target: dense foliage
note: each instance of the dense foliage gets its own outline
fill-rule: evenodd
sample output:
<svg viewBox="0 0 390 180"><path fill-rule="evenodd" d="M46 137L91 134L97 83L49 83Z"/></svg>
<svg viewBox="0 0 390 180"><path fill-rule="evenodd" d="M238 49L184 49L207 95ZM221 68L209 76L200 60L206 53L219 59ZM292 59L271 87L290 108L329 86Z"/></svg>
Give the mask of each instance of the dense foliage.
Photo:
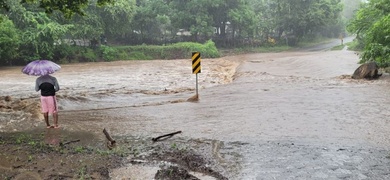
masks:
<svg viewBox="0 0 390 180"><path fill-rule="evenodd" d="M351 32L357 34L357 39L363 51L361 55L361 62L375 61L382 67L386 67L390 66L390 0L370 0L368 3L362 4L362 6L356 14L352 21L348 24L347 29Z"/></svg>
<svg viewBox="0 0 390 180"><path fill-rule="evenodd" d="M293 46L303 39L319 37L337 37L344 32L344 28L342 13L343 7L340 0L276 0L272 1L264 0L188 0L0 0L1 13L0 18L0 47L0 64L19 64L36 59L48 59L65 62L82 61L110 60L117 57L111 55L115 45L138 47L148 45L158 45L163 46L183 42L192 42L200 45L210 43L218 47L239 47L248 46L252 47L276 45L280 44ZM142 52L131 52L143 58ZM161 58L172 56L170 55L162 55ZM184 47L183 43L177 46ZM166 48L161 48L166 52Z"/></svg>
<svg viewBox="0 0 390 180"><path fill-rule="evenodd" d="M164 46L149 45L127 46L118 46L114 48L106 46L101 46L103 53L103 58L107 61L111 61L117 59L128 60L141 59L145 60L158 59L177 59L184 58L191 59L191 52L201 52L201 56L204 58L215 58L220 56L218 50L213 42L210 40L203 44L192 42L182 42Z"/></svg>
<svg viewBox="0 0 390 180"><path fill-rule="evenodd" d="M83 8L87 6L89 2L94 0L21 0L23 1L18 1L22 4L38 4L40 8L42 8L45 12L50 14L57 10L63 13L66 17L70 17L76 13L79 14L83 15L84 13ZM11 5L10 1L15 1L13 0L0 0L0 7L6 10L10 10L11 8L10 3ZM107 3L111 3L115 0L97 0L97 4L103 6L101 5L106 5Z"/></svg>

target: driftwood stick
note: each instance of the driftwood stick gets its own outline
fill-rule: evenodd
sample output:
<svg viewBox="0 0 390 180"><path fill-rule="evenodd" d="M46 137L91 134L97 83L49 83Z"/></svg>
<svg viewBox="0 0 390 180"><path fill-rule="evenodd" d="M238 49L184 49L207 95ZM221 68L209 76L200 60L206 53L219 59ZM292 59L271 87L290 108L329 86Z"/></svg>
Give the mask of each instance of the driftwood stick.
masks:
<svg viewBox="0 0 390 180"><path fill-rule="evenodd" d="M109 134L105 128L104 127L103 132L108 140L110 141L112 147L113 146L114 146L116 142L113 138L112 140L112 138Z"/></svg>
<svg viewBox="0 0 390 180"><path fill-rule="evenodd" d="M72 140L64 143L60 143L60 146L62 146L72 143L78 142L81 140L79 139L75 140Z"/></svg>
<svg viewBox="0 0 390 180"><path fill-rule="evenodd" d="M153 142L157 141L162 138L167 137L172 137L173 135L181 133L183 131L179 131L175 132L163 135L159 136L155 138L152 138L152 141L155 141Z"/></svg>

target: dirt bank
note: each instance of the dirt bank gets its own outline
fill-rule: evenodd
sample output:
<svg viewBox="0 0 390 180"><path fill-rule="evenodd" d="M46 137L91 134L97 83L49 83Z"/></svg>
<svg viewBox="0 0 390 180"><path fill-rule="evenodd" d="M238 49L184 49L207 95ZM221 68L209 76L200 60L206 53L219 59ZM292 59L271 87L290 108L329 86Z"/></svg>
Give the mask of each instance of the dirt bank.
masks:
<svg viewBox="0 0 390 180"><path fill-rule="evenodd" d="M115 137L117 144L115 147L107 147L105 141L100 140L93 135L85 132L81 132L77 135L72 132L62 132L58 129L37 129L33 131L22 133L3 133L0 137L0 147L2 151L0 154L0 174L2 179L145 179L228 179L220 173L223 168L214 160L210 154L204 154L198 149L204 149L211 148L212 143L205 141L203 142L180 139L165 139L162 141L154 142L149 139L142 139L139 137ZM139 171L134 171L134 167L138 167ZM131 171L127 170L130 166L133 170ZM81 139L77 138L85 137Z"/></svg>

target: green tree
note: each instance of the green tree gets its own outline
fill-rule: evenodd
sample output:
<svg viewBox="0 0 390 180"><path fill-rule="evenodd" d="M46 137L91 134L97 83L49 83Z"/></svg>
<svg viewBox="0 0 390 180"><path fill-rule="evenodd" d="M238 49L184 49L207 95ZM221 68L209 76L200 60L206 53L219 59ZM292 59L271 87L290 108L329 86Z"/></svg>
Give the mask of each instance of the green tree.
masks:
<svg viewBox="0 0 390 180"><path fill-rule="evenodd" d="M68 31L71 26L66 24L62 25L55 21L49 18L47 14L43 12L26 10L28 8L36 11L36 6L31 6L27 7L27 8L16 2L8 7L10 8L6 14L13 22L16 28L20 30L20 37L19 57L26 61L43 58L52 59L56 46L53 45L60 43L63 38Z"/></svg>
<svg viewBox="0 0 390 180"><path fill-rule="evenodd" d="M259 23L260 15L256 14L251 3L250 5L249 2L245 1L242 0L237 6L231 8L228 14L229 20L231 22L233 29L233 37L234 39L236 32L238 37L243 38L253 38L255 34L256 28Z"/></svg>
<svg viewBox="0 0 390 180"><path fill-rule="evenodd" d="M99 5L101 6L105 5L109 3L112 3L116 0L10 0L0 0L0 7L8 11L11 7L10 3L12 2L10 1L17 1L22 4L35 4L39 6L40 8L44 9L45 12L49 14L53 13L54 11L58 11L62 12L65 16L69 18L75 14L78 14L83 15L84 13L84 9L88 6L90 2L95 2Z"/></svg>
<svg viewBox="0 0 390 180"><path fill-rule="evenodd" d="M215 23L214 18L211 12L214 12L220 5L221 0L212 1L206 0L190 1L192 0L174 0L169 4L173 11L171 14L171 18L172 24L176 29L183 29L187 30L191 32L192 40L197 41L204 41L210 39L213 35L215 31Z"/></svg>
<svg viewBox="0 0 390 180"><path fill-rule="evenodd" d="M18 55L18 50L20 43L20 39L19 35L20 33L18 29L14 26L13 22L6 17L1 17L4 19L3 20L0 24L0 64L7 64L12 65L12 60L16 58Z"/></svg>
<svg viewBox="0 0 390 180"><path fill-rule="evenodd" d="M80 45L84 46L90 43L93 47L94 46L98 45L102 35L110 37L123 37L130 30L132 18L135 10L135 0L116 0L114 3L105 5L104 7L97 6L96 3L91 2L89 6L85 10L84 15L75 14L71 19L67 19L62 17L55 14L55 20L63 24L69 24L73 25L67 34L69 39L73 41L75 45Z"/></svg>
<svg viewBox="0 0 390 180"><path fill-rule="evenodd" d="M355 33L358 41L363 48L363 52L361 56L361 62L372 61L376 61L380 66L385 67L390 66L390 4L390 0L372 0L367 3L363 4L361 8L358 11L356 15L349 23L347 27L347 30L352 33Z"/></svg>
<svg viewBox="0 0 390 180"><path fill-rule="evenodd" d="M168 14L170 10L168 4L163 0L140 0L137 5L135 14L133 19L131 23L132 27L128 30L132 30L131 34L132 33L134 40L140 44L143 43L152 44L157 41L161 41L162 38L166 35L168 31L173 30L169 28L171 25L171 20Z"/></svg>
<svg viewBox="0 0 390 180"><path fill-rule="evenodd" d="M343 7L343 11L342 13L344 17L348 20L353 18L355 16L356 12L359 8L361 3L362 3L362 1L356 0L342 0Z"/></svg>
<svg viewBox="0 0 390 180"><path fill-rule="evenodd" d="M104 32L107 36L116 37L124 37L127 32L132 28L131 23L135 14L136 8L136 1L134 0L114 0L116 1L112 3L102 7L97 5L98 11L99 9L98 14L101 18L102 23L103 21L103 26ZM90 5L93 6L93 4Z"/></svg>
<svg viewBox="0 0 390 180"><path fill-rule="evenodd" d="M74 17L70 23L71 24L73 25L68 32L69 37L72 41L70 42L74 45L82 46L86 46L90 45L93 46L97 46L101 35L104 34L104 26L103 22L101 18L97 12L91 12L91 9L89 9L84 16L79 15L75 15Z"/></svg>
<svg viewBox="0 0 390 180"><path fill-rule="evenodd" d="M357 12L354 18L348 23L347 28L348 31L357 35L357 39L362 43L364 44L365 37L370 28L371 28L377 19L383 16L382 12L373 5L371 4L363 4L362 6Z"/></svg>
<svg viewBox="0 0 390 180"><path fill-rule="evenodd" d="M291 34L299 38L305 37L305 36L318 33L322 29L328 26L336 23L341 20L342 5L340 4L340 0L276 0L278 1L273 1L269 4L271 15L275 20L274 20L276 27L276 32L280 38L284 34ZM338 32L334 32L334 34L338 34L339 30Z"/></svg>

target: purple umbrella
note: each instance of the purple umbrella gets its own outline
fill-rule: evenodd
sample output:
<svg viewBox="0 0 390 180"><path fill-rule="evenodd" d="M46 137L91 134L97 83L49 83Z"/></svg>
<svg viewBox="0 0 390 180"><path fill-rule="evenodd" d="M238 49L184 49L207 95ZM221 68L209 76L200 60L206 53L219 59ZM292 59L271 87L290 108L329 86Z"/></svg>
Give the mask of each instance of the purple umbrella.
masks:
<svg viewBox="0 0 390 180"><path fill-rule="evenodd" d="M44 75L51 74L59 70L60 70L61 67L57 64L49 60L35 60L26 65L22 70L22 72L28 75L40 76Z"/></svg>

